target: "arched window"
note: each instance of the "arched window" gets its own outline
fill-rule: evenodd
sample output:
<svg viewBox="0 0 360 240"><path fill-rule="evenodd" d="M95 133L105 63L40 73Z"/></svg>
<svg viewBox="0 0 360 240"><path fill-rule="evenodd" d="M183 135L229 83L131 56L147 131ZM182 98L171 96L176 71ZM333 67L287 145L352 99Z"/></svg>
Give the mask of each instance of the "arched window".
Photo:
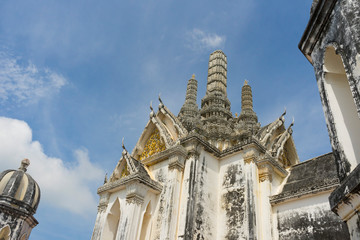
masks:
<svg viewBox="0 0 360 240"><path fill-rule="evenodd" d="M339 142L340 142L346 156L351 165L351 170L353 170L358 164L356 159L360 159L360 120L357 114L355 103L351 92L349 83L340 54L336 54L334 47L328 47L326 50L324 60L324 86L327 93L329 105L333 116L336 131Z"/></svg>
<svg viewBox="0 0 360 240"><path fill-rule="evenodd" d="M146 210L143 216L142 224L141 229L140 236L139 240L146 240L150 239L151 227L151 207L150 203L149 203L146 208Z"/></svg>
<svg viewBox="0 0 360 240"><path fill-rule="evenodd" d="M120 215L120 206L119 199L116 199L111 208L106 218L106 220L104 228L102 235L102 240L115 240L116 238L117 230L119 225Z"/></svg>

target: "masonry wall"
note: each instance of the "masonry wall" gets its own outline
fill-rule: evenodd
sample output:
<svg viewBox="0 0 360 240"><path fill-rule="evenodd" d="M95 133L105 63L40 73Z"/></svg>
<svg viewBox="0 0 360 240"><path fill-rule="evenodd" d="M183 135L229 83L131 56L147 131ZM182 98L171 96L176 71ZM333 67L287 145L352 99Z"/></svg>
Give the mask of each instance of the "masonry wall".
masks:
<svg viewBox="0 0 360 240"><path fill-rule="evenodd" d="M23 236L25 240L28 239L32 229L26 221L19 216L9 214L4 212L0 212L0 229L1 229L7 225L10 227L11 231L11 239L19 239Z"/></svg>
<svg viewBox="0 0 360 240"><path fill-rule="evenodd" d="M197 189L195 206L193 214L194 214L194 230L193 239L199 240L216 239L217 232L218 198L218 191L217 187L218 183L219 161L210 154L204 151L202 151L199 157L197 176L197 181L196 185Z"/></svg>
<svg viewBox="0 0 360 240"><path fill-rule="evenodd" d="M330 46L334 47L336 51L342 58L351 93L358 117L360 116L360 57L360 2L357 0L349 0L345 1L337 1L337 2L322 36L317 43L311 55L312 58L318 86L323 106L323 108L332 146L337 160L338 170L342 180L350 170L355 168L357 164L351 164L338 137L338 131L335 126L335 120L338 116L331 107L330 98L326 88L324 66L325 51ZM351 130L357 132L357 129Z"/></svg>
<svg viewBox="0 0 360 240"><path fill-rule="evenodd" d="M316 195L312 195L281 203L273 206L273 229L274 233L273 236L275 240L283 240L322 239L343 240L350 239L346 223L342 222L340 218L334 213L330 209L328 201L329 192Z"/></svg>
<svg viewBox="0 0 360 240"><path fill-rule="evenodd" d="M217 239L226 239L230 240L241 239L246 239L247 222L246 219L246 185L243 159L241 154L238 154L231 157L221 160L220 165L218 188L219 188L219 197L218 195L219 203L218 230L218 235Z"/></svg>
<svg viewBox="0 0 360 240"><path fill-rule="evenodd" d="M176 207L171 204L174 198L179 198L179 196L174 196L174 184L176 184L176 180L172 178L168 166L168 161L162 161L150 167L151 174L153 175L154 179L163 185L162 191L154 203L156 206L155 211L152 217L153 218L151 235L151 239L164 239L167 234L169 234L169 227L168 223L172 223L172 218L176 217L172 213L173 207Z"/></svg>

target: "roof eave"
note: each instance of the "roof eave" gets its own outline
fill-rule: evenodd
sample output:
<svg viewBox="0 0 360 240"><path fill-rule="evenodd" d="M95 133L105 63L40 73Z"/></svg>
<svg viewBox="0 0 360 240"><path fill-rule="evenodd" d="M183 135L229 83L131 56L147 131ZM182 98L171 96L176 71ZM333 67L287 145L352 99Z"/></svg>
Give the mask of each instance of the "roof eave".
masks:
<svg viewBox="0 0 360 240"><path fill-rule="evenodd" d="M329 20L331 14L337 1L338 0L320 0L317 5L313 13L310 17L310 19L300 41L298 45L300 50L312 65L313 63L311 56L313 50L316 44L320 38L323 31Z"/></svg>

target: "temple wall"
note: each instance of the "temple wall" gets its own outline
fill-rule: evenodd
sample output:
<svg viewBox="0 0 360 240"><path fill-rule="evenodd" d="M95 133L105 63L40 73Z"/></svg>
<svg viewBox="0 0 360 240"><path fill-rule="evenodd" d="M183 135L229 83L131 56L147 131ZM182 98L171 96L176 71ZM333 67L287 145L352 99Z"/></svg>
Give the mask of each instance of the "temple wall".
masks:
<svg viewBox="0 0 360 240"><path fill-rule="evenodd" d="M349 86L346 86L349 92L352 96L352 105L354 105L354 115L360 116L360 53L360 3L356 0L349 0L347 1L337 1L325 30L315 47L311 55L321 98L327 126L333 150L335 155L338 160L338 165L340 177L344 178L347 172L354 169L359 162L359 159L354 158L348 149L344 149L344 137L341 139L340 133L342 128L341 123L345 123L348 119L343 117L350 114L341 113L335 109L334 105L338 103L329 84L330 78L327 82L325 77L329 76L324 69L326 51L328 47L333 47L338 55L341 56L343 67L345 70ZM345 131L351 133L358 132L358 129L346 129Z"/></svg>
<svg viewBox="0 0 360 240"><path fill-rule="evenodd" d="M171 176L168 166L168 161L162 161L150 167L151 174L153 175L154 179L163 185L162 191L158 197L156 204L156 209L153 217L152 234L151 239L161 239L161 237L169 233L169 227L167 223L171 223L171 218L176 216L172 216L172 208L174 207L171 203L173 198L176 197L173 192L175 181Z"/></svg>
<svg viewBox="0 0 360 240"><path fill-rule="evenodd" d="M316 239L321 239L344 240L349 239L348 229L345 223L334 213L330 209L328 200L329 192L316 195L307 196L290 201L277 204L272 208L273 216L273 240Z"/></svg>
<svg viewBox="0 0 360 240"><path fill-rule="evenodd" d="M23 236L23 235L28 236L24 239L28 239L29 234L30 236L31 229L24 219L19 218L19 216L13 215L8 214L3 212L0 212L0 229L8 225L12 231L10 234L12 240L13 239L17 239Z"/></svg>
<svg viewBox="0 0 360 240"><path fill-rule="evenodd" d="M194 221L194 234L193 239L216 239L217 232L218 192L217 187L218 183L219 161L210 154L202 150L199 159L197 178L197 190L196 203L194 211L195 216Z"/></svg>
<svg viewBox="0 0 360 240"><path fill-rule="evenodd" d="M246 239L247 234L246 233L247 228L246 213L246 185L244 167L244 163L242 155L238 154L222 160L220 163L219 180L218 184L219 188L219 201L218 230L217 239Z"/></svg>

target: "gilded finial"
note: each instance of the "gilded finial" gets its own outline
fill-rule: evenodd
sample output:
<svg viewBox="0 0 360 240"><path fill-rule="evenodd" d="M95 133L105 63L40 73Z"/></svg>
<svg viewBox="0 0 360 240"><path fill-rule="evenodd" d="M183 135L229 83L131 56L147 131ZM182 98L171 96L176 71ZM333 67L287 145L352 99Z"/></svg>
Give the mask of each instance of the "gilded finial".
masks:
<svg viewBox="0 0 360 240"><path fill-rule="evenodd" d="M124 136L122 139L122 147L125 151L126 149L124 145Z"/></svg>
<svg viewBox="0 0 360 240"><path fill-rule="evenodd" d="M288 129L289 132L291 129L291 128L294 124L294 116L292 122L289 126Z"/></svg>
<svg viewBox="0 0 360 240"><path fill-rule="evenodd" d="M151 117L149 118L153 118L155 115L152 105L152 100L150 103L150 109L151 111L149 116Z"/></svg>
<svg viewBox="0 0 360 240"><path fill-rule="evenodd" d="M237 118L238 117L238 113L235 113L235 117Z"/></svg>
<svg viewBox="0 0 360 240"><path fill-rule="evenodd" d="M21 170L25 172L27 171L27 167L31 164L30 163L29 159L23 159L21 162L21 167L20 165L19 170Z"/></svg>
<svg viewBox="0 0 360 240"><path fill-rule="evenodd" d="M164 106L163 102L161 98L161 94L160 92L158 96L159 104L159 110L164 107Z"/></svg>
<svg viewBox="0 0 360 240"><path fill-rule="evenodd" d="M244 84L244 85L248 85L248 80L245 79Z"/></svg>
<svg viewBox="0 0 360 240"><path fill-rule="evenodd" d="M192 74L192 79L195 79L195 74Z"/></svg>
<svg viewBox="0 0 360 240"><path fill-rule="evenodd" d="M105 185L108 181L107 177L107 173L106 172L104 179L104 183Z"/></svg>

